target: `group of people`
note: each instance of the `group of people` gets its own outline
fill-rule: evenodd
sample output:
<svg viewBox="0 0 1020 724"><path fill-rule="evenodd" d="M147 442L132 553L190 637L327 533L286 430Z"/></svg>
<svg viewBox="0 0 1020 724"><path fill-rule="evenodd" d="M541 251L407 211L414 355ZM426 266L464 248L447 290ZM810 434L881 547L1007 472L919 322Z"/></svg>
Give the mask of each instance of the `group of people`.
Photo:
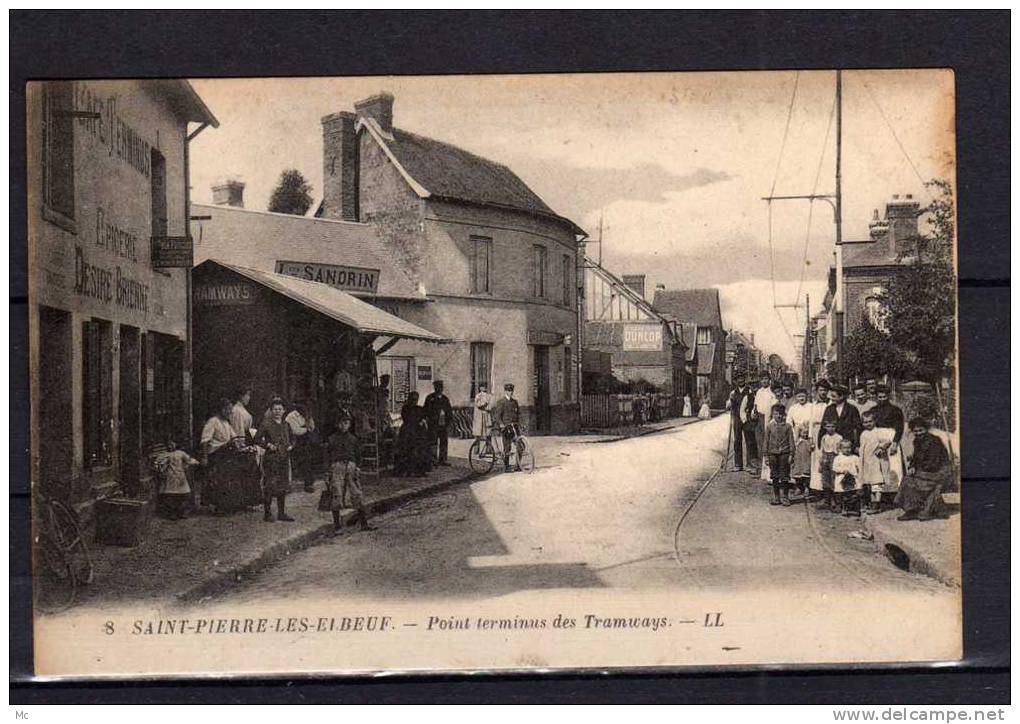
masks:
<svg viewBox="0 0 1020 724"><path fill-rule="evenodd" d="M355 418L342 402L328 437L323 441L309 405L298 403L289 410L281 397L274 394L257 427L250 411L251 389L242 387L230 398L221 398L215 413L209 417L201 430L199 459L177 449L174 441L167 441L167 452L157 459L156 466L161 478L160 504L170 518L184 518L189 504L208 506L220 514L249 510L261 503L264 522L294 521L285 508L293 477L301 478L305 492L315 492L314 481L323 464L328 474L321 502L326 501L325 509L331 510L335 528L340 529L340 510L347 506L355 508L362 528L371 530L360 482L361 445L351 428ZM202 471L194 490L190 484L187 469L200 466Z"/></svg>
<svg viewBox="0 0 1020 724"><path fill-rule="evenodd" d="M394 450L393 471L395 475L403 477L424 477L436 466L449 466L448 451L449 428L453 421L453 411L451 402L445 394L443 381L437 379L433 384L433 392L427 395L423 405L419 405L420 395L415 391L410 391L401 409L401 423Z"/></svg>
<svg viewBox="0 0 1020 724"><path fill-rule="evenodd" d="M902 410L890 401L890 389L871 380L855 384L851 390L823 379L816 382L812 391L774 382L768 373L762 373L757 390L740 378L729 397L735 470L745 470L745 453L748 472L772 483L771 505L791 505L790 492L796 488L802 500L819 499L818 508L858 517L863 512L878 513L889 503L904 510L897 520L927 520L945 515L942 494L949 481L951 469L949 454L942 440L930 432L929 420L917 416L908 422L913 438L913 454L905 461L901 443L907 426Z"/></svg>

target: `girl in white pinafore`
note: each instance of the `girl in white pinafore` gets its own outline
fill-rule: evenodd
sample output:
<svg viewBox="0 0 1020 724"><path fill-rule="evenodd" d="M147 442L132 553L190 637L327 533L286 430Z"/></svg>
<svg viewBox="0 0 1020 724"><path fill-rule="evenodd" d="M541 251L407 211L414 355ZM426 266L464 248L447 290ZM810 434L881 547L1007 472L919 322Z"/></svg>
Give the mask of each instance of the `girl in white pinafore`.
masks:
<svg viewBox="0 0 1020 724"><path fill-rule="evenodd" d="M827 397L829 388L827 384L815 386L815 401L811 403L812 411L809 424L810 438L815 445L812 455L811 467L810 490L821 492L823 488L820 466L821 460L821 453L817 446L822 419L829 402Z"/></svg>
<svg viewBox="0 0 1020 724"><path fill-rule="evenodd" d="M890 454L890 446L894 442L896 431L891 428L875 428L874 423L874 415L866 411L862 417L865 428L860 435L859 447L861 462L861 482L870 493L869 512L876 513L880 511L882 494L896 494L905 473L902 454L898 448L895 453Z"/></svg>

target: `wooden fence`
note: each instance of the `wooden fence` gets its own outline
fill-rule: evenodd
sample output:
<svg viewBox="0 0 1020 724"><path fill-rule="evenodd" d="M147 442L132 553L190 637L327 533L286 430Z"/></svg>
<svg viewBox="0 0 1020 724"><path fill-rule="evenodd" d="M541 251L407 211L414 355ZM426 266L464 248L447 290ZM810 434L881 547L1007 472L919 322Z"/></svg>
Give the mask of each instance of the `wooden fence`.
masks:
<svg viewBox="0 0 1020 724"><path fill-rule="evenodd" d="M581 428L599 429L646 423L678 415L677 400L665 394L645 395L611 394L582 394L581 403Z"/></svg>

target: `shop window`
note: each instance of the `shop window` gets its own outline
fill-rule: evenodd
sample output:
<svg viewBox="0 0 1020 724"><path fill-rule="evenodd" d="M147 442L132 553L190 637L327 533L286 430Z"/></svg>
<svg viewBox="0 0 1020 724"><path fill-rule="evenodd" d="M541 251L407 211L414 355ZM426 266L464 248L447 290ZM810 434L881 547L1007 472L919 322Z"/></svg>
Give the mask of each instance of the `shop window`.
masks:
<svg viewBox="0 0 1020 724"><path fill-rule="evenodd" d="M168 233L167 203L166 166L164 155L154 148L151 151L151 229L153 237L165 237Z"/></svg>
<svg viewBox="0 0 1020 724"><path fill-rule="evenodd" d="M158 445L182 434L184 420L183 401L183 361L184 345L182 341L174 337L160 334L152 334L153 348L153 399L152 428L153 442ZM178 445L183 445L182 440L175 439Z"/></svg>
<svg viewBox="0 0 1020 724"><path fill-rule="evenodd" d="M707 327L697 327L697 344L708 344L712 342L711 329Z"/></svg>
<svg viewBox="0 0 1020 724"><path fill-rule="evenodd" d="M544 246L538 245L533 245L533 293L536 298L544 298L546 295L547 255L547 250Z"/></svg>
<svg viewBox="0 0 1020 724"><path fill-rule="evenodd" d="M476 342L471 344L471 384L470 397L473 399L483 385L488 392L492 393L491 375L493 352L493 347L492 343Z"/></svg>
<svg viewBox="0 0 1020 724"><path fill-rule="evenodd" d="M472 284L471 289L472 293L491 293L491 272L492 242L491 238L471 236L473 248L472 257Z"/></svg>
<svg viewBox="0 0 1020 724"><path fill-rule="evenodd" d="M112 359L111 326L109 322L94 320L83 323L83 410L84 466L90 468L105 466L111 464L112 433L113 425L112 410Z"/></svg>
<svg viewBox="0 0 1020 724"><path fill-rule="evenodd" d="M571 307L572 305L573 290L571 282L571 255L562 255L562 302L564 306Z"/></svg>
<svg viewBox="0 0 1020 724"><path fill-rule="evenodd" d="M43 89L42 138L42 173L44 216L73 232L75 216L73 83L69 82L47 82Z"/></svg>

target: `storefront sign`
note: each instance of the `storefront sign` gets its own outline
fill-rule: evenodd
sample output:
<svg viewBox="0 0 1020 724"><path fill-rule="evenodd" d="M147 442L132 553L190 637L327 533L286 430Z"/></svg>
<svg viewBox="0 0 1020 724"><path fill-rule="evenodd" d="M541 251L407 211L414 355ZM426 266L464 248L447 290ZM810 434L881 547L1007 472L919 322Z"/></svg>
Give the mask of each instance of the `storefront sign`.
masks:
<svg viewBox="0 0 1020 724"><path fill-rule="evenodd" d="M539 346L557 346L563 343L564 335L554 332L539 330L528 330L527 337L527 344Z"/></svg>
<svg viewBox="0 0 1020 724"><path fill-rule="evenodd" d="M194 299L195 303L210 306L254 304L256 295L256 291L253 285L243 282L235 283L205 284L194 287Z"/></svg>
<svg viewBox="0 0 1020 724"><path fill-rule="evenodd" d="M427 365L417 364L417 379L420 381L431 381L432 379L433 373L431 365Z"/></svg>
<svg viewBox="0 0 1020 724"><path fill-rule="evenodd" d="M75 246L75 280L74 291L76 295L97 300L106 304L113 303L122 308L147 313L149 308L149 286L138 281L123 271L119 265L111 268L89 262L80 246Z"/></svg>
<svg viewBox="0 0 1020 724"><path fill-rule="evenodd" d="M658 324L626 324L623 331L623 350L628 351L658 351L662 349L662 327Z"/></svg>
<svg viewBox="0 0 1020 724"><path fill-rule="evenodd" d="M380 270L326 264L277 260L275 269L276 273L282 274L326 284L345 291L377 293Z"/></svg>
<svg viewBox="0 0 1020 724"><path fill-rule="evenodd" d="M102 98L86 83L79 81L74 84L74 111L95 115L79 117L78 122L88 135L106 148L109 156L115 156L147 179L151 176L151 145L120 117L117 110L117 96Z"/></svg>
<svg viewBox="0 0 1020 724"><path fill-rule="evenodd" d="M157 269L176 268L189 268L193 266L193 240L189 237L180 237L171 236L167 237L153 237L151 241L152 251L152 266Z"/></svg>

